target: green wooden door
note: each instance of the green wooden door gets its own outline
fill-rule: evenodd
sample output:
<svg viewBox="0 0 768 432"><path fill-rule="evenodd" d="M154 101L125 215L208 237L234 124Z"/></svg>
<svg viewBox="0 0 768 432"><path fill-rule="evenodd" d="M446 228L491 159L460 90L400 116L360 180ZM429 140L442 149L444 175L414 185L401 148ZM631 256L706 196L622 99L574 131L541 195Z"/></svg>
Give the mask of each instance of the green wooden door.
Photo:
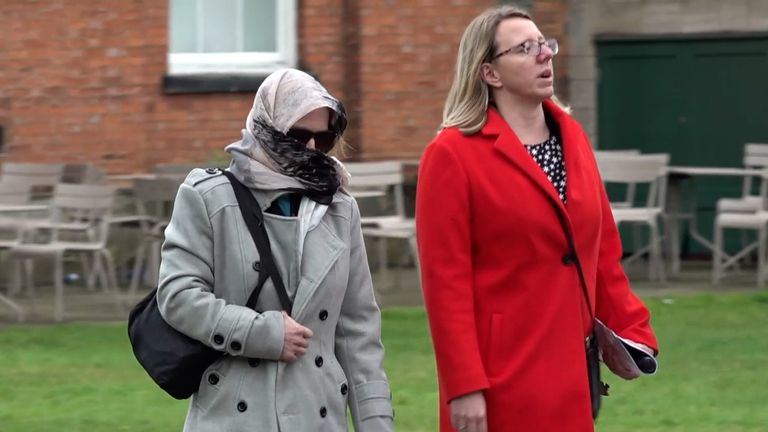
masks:
<svg viewBox="0 0 768 432"><path fill-rule="evenodd" d="M596 41L598 62L598 147L605 149L637 148L644 152L670 152L672 165L711 166L741 166L743 147L746 142L768 142L768 34L736 37L687 39L679 37L654 40L603 39ZM700 230L710 236L715 201L722 196L739 196L741 180L736 178L696 178ZM692 246L688 251L701 252L701 248L684 240L684 247Z"/></svg>

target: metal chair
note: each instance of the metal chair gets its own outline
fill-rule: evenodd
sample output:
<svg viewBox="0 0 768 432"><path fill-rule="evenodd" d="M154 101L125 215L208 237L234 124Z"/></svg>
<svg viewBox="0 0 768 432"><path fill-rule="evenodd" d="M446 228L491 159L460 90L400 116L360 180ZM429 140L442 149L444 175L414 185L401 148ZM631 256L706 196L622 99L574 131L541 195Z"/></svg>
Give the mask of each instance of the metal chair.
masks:
<svg viewBox="0 0 768 432"><path fill-rule="evenodd" d="M753 194L753 186L757 180L762 188L764 183L758 178L750 176L745 176L743 180L742 191L742 196L738 198L719 198L716 204L717 212L725 212L729 213L738 212L753 213L762 209L762 190L756 195ZM743 165L747 168L768 168L768 144L752 143L747 143L744 147Z"/></svg>
<svg viewBox="0 0 768 432"><path fill-rule="evenodd" d="M622 261L625 266L629 264L645 254L649 254L649 279L658 279L661 283L666 283L666 273L662 255L661 243L663 238L659 229L660 222L664 215L664 208L666 196L667 167L669 163L669 154L597 154L596 159L604 183L615 183L627 185L647 185L648 189L645 202L639 205L633 197L631 202L624 201L621 205L610 208L617 226L626 223L644 225L649 227L649 244L635 250L633 254Z"/></svg>
<svg viewBox="0 0 768 432"><path fill-rule="evenodd" d="M129 291L131 296L135 295L142 276L144 281L151 286L156 286L159 278L160 248L164 238L164 230L170 221L176 194L183 179L160 177L155 179L135 179L133 185L133 192L137 210L136 219L140 227L142 238L136 250Z"/></svg>
<svg viewBox="0 0 768 432"><path fill-rule="evenodd" d="M21 236L23 229L23 212L13 212L13 215L6 217L0 217L0 252L7 250L19 244L21 240ZM29 200L30 191L28 187L20 187L17 184L9 182L0 182L0 208L14 208L18 209L26 206ZM24 310L15 302L5 295L0 294L0 304L3 304L10 309L16 316L19 322L24 320L25 314ZM0 265L5 263L0 261ZM3 213L0 209L0 214Z"/></svg>
<svg viewBox="0 0 768 432"><path fill-rule="evenodd" d="M756 199L759 204L759 208L751 212L747 212L744 207L733 207L731 211L725 211L718 208L714 224L714 249L712 257L712 283L716 285L720 283L728 267L737 266L740 260L749 256L753 251L757 250L757 285L762 287L768 277L768 267L766 250L768 239L768 172L762 176L760 184L761 196L751 197ZM730 256L724 250L724 229L738 229L743 231L756 231L756 240L749 244L744 244L741 250Z"/></svg>
<svg viewBox="0 0 768 432"><path fill-rule="evenodd" d="M53 191L54 185L60 182L63 173L64 165L56 163L26 163L4 162L0 167L0 181L7 182L14 182L20 184L28 184L32 186L32 199L40 199L49 198Z"/></svg>
<svg viewBox="0 0 768 432"><path fill-rule="evenodd" d="M362 231L364 236L375 240L378 244L379 271L386 272L388 265L387 239L398 239L407 241L411 258L418 272L419 268L414 219L405 216L405 208L403 186L404 181L403 164L398 161L382 161L380 162L350 162L345 164L345 168L351 175L349 190L352 195L360 203Z"/></svg>
<svg viewBox="0 0 768 432"><path fill-rule="evenodd" d="M88 255L91 263L87 276L89 280L98 278L106 291L114 292L117 307L120 308L120 299L116 279L113 258L107 246L109 227L108 219L112 209L114 197L114 189L108 186L94 185L75 185L62 183L55 186L49 223L36 225L26 233L24 240L9 249L9 258L14 259L14 284L20 283L21 275L21 261L32 263L35 258L52 258L54 262L53 277L55 299L54 320L59 321L64 319L63 285L65 256L74 253ZM31 286L33 274L29 265L26 274L26 283ZM40 237L46 237L47 241L37 242Z"/></svg>

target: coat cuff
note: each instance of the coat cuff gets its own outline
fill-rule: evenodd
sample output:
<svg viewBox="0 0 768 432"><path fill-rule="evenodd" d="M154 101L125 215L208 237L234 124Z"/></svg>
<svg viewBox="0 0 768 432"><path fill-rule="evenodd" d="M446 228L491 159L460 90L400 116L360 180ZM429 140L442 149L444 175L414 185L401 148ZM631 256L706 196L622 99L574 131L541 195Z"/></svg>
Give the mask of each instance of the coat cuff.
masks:
<svg viewBox="0 0 768 432"><path fill-rule="evenodd" d="M283 345L283 321L282 314L278 311L269 311L260 314L246 307L235 305L227 305L209 338L209 345L232 356L243 356L251 358L260 358L274 360L278 359L282 351Z"/></svg>
<svg viewBox="0 0 768 432"><path fill-rule="evenodd" d="M369 419L373 425L381 420L372 420L379 417L388 418L390 426L393 415L393 411L391 403L391 394L386 381L374 381L360 384L355 387L355 393L357 400L360 424L368 424Z"/></svg>

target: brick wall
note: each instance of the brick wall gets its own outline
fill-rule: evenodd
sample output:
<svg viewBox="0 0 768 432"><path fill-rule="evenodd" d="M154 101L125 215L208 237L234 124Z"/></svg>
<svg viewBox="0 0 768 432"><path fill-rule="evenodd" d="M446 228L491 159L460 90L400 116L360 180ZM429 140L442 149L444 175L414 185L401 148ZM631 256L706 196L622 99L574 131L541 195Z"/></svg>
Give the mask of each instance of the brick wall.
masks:
<svg viewBox="0 0 768 432"><path fill-rule="evenodd" d="M43 161L91 161L113 173L149 170L156 163L207 161L223 157L222 147L238 138L253 97L251 93L163 95L160 81L166 69L168 2L155 0L46 0L4 0L0 6L0 59L0 124L5 130L4 160ZM299 66L315 74L332 92L342 98L349 109L350 125L346 138L356 150L351 156L367 159L418 157L440 123L443 102L450 83L456 50L463 29L476 14L498 2L491 0L299 0ZM532 11L546 34L562 33L562 25L550 26L545 21L562 19L566 0L537 0ZM566 68L559 62L558 73Z"/></svg>
<svg viewBox="0 0 768 432"><path fill-rule="evenodd" d="M451 82L458 44L463 31L472 18L487 8L494 5L496 1L458 0L448 2L437 0L362 0L360 4L361 28L360 79L363 92L361 108L364 113L361 138L361 145L366 158L375 159L389 157L415 158L420 155L424 147L434 136L441 121L443 103Z"/></svg>
<svg viewBox="0 0 768 432"><path fill-rule="evenodd" d="M247 94L163 96L160 84L164 73L167 47L167 4L153 0L104 0L96 2L88 0L51 0L43 2L26 0L5 0L0 7L0 36L4 42L0 47L4 65L0 70L0 122L6 129L5 157L10 160L37 161L91 161L114 173L148 169L155 163L211 159L214 150L235 139L251 100Z"/></svg>

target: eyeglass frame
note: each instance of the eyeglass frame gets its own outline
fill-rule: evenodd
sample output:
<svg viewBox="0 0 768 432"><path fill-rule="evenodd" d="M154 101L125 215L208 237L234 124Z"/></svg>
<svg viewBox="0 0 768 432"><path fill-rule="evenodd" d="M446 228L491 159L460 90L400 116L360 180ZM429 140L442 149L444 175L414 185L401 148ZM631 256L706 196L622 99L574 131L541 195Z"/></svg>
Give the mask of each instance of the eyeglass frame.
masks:
<svg viewBox="0 0 768 432"><path fill-rule="evenodd" d="M549 38L542 41L530 39L496 54L491 57L490 61L494 61L502 56L512 53L519 54L524 54L527 56L537 56L541 54L543 46L547 46L553 53L555 56L559 51L559 44L556 38ZM538 46L538 48L534 54L534 46Z"/></svg>

